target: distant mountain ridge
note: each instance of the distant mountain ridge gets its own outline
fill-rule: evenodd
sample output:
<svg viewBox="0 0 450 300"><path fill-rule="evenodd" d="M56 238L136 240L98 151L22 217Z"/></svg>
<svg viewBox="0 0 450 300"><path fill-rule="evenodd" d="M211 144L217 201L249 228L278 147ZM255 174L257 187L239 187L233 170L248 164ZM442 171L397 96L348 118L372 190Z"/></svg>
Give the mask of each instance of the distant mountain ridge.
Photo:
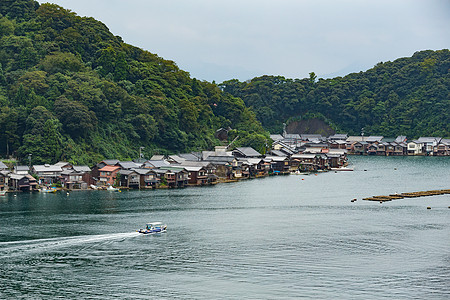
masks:
<svg viewBox="0 0 450 300"><path fill-rule="evenodd" d="M282 124L291 120L318 118L324 120L333 128L353 134L359 134L363 128L366 133L388 136L406 135L410 137L429 136L450 137L450 50L445 49L436 51L431 50L416 52L413 56L379 64L365 72L353 73L346 76L329 79L317 79L314 73L310 73L310 78L302 79L289 79L279 76L264 76L255 78L247 82L232 80L223 82L220 86L226 92L243 99L246 105L254 110L265 128L275 133L282 132Z"/></svg>

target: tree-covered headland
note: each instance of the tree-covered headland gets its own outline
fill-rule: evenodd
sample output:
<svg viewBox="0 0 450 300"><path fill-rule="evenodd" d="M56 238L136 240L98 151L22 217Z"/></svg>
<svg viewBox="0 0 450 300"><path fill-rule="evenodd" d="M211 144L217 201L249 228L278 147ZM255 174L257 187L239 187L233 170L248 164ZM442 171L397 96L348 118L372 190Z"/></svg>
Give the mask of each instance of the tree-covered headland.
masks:
<svg viewBox="0 0 450 300"><path fill-rule="evenodd" d="M42 4L29 0L1 0L0 5L0 157L12 154L24 161L32 153L33 163L52 163L63 160L79 164L89 164L105 158L129 159L137 158L141 146L147 157L155 153L192 151L209 149L220 143L213 135L218 128L232 128L230 138L240 135L235 145L252 146L263 152L268 139L268 134L256 119L254 112L247 108L242 100L222 91L216 84L197 80L184 71L179 69L175 63L123 42L121 38L112 34L104 24L91 18L77 16L75 13L53 4Z"/></svg>

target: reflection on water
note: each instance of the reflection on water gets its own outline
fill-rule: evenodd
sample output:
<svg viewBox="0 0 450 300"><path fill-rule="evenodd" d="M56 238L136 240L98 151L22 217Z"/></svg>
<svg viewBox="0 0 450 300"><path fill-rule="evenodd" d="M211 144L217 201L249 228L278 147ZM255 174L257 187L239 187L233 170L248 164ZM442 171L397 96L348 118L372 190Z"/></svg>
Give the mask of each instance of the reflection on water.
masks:
<svg viewBox="0 0 450 300"><path fill-rule="evenodd" d="M112 193L93 191L52 194L22 194L15 197L8 195L0 199L0 298L70 298L231 299L290 299L294 298L347 299L448 299L450 276L450 196L446 195L398 200L382 204L362 201L363 197L388 193L450 188L449 158L405 158L351 157L355 172L332 172L318 175L274 177L203 188ZM134 231L150 221L163 221L168 224L168 233L159 235L140 235Z"/></svg>

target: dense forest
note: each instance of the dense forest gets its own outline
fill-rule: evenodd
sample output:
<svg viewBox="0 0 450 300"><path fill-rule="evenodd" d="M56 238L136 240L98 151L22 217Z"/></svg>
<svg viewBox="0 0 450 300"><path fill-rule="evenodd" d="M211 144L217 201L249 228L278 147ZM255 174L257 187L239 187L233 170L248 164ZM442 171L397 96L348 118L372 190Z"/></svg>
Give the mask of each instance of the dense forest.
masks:
<svg viewBox="0 0 450 300"><path fill-rule="evenodd" d="M392 62L379 63L373 68L365 72L355 73L331 79L317 79L314 73L310 73L310 77L306 79L289 79L279 76L262 76L247 82L241 82L237 80L229 80L219 85L224 91L236 97L243 99L246 105L254 110L265 128L275 133L281 133L283 122L305 119L320 118L338 131L359 135L363 127L366 134L390 136L405 135L412 139L421 136L431 136L450 137L450 51L447 49L438 51L423 51L415 53L412 57L398 59Z"/></svg>
<svg viewBox="0 0 450 300"><path fill-rule="evenodd" d="M363 127L365 133L389 136L405 135L409 137L428 136L450 137L450 50L416 52L412 57L379 64L367 71L330 79L317 79L314 73L304 79L289 79L279 76L262 76L246 82L230 80L218 85L193 78L171 61L123 42L121 38L112 34L104 24L92 18L83 17L54 4L41 4L32 0L1 0L0 5L0 157L13 156L24 162L31 153L34 163L52 163L63 160L79 164L91 164L105 158L136 159L142 146L146 158L156 153L172 153L210 149L221 142L213 136L218 128L229 128L229 142L238 136L234 146L251 146L264 153L270 142L267 132L280 133L284 122L320 118L336 130L358 135Z"/></svg>
<svg viewBox="0 0 450 300"><path fill-rule="evenodd" d="M247 108L241 99L224 92L215 84L196 80L186 72L179 69L175 63L123 42L121 38L112 34L104 24L92 18L79 17L75 13L53 4L41 4L31 0L1 0L0 5L0 157L12 155L23 161L31 154L33 163L52 163L63 160L79 164L90 164L105 158L137 159L141 146L146 157L156 153L194 151L209 149L221 143L213 136L218 128L231 128L229 139L239 136L235 146L252 146L264 153L268 140L268 134L257 120L254 112Z"/></svg>

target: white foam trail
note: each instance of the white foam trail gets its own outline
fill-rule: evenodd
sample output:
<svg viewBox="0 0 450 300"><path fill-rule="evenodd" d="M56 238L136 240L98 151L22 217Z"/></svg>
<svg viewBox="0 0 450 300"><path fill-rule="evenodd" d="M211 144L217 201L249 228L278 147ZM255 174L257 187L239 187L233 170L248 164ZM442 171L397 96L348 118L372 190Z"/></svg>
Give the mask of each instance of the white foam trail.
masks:
<svg viewBox="0 0 450 300"><path fill-rule="evenodd" d="M19 255L22 255L27 253L40 252L57 248L79 245L90 243L96 243L104 241L109 241L128 238L139 235L137 232L129 232L125 233L119 233L96 235L77 236L69 237L64 237L41 239L20 241L4 242L0 242L0 257Z"/></svg>

